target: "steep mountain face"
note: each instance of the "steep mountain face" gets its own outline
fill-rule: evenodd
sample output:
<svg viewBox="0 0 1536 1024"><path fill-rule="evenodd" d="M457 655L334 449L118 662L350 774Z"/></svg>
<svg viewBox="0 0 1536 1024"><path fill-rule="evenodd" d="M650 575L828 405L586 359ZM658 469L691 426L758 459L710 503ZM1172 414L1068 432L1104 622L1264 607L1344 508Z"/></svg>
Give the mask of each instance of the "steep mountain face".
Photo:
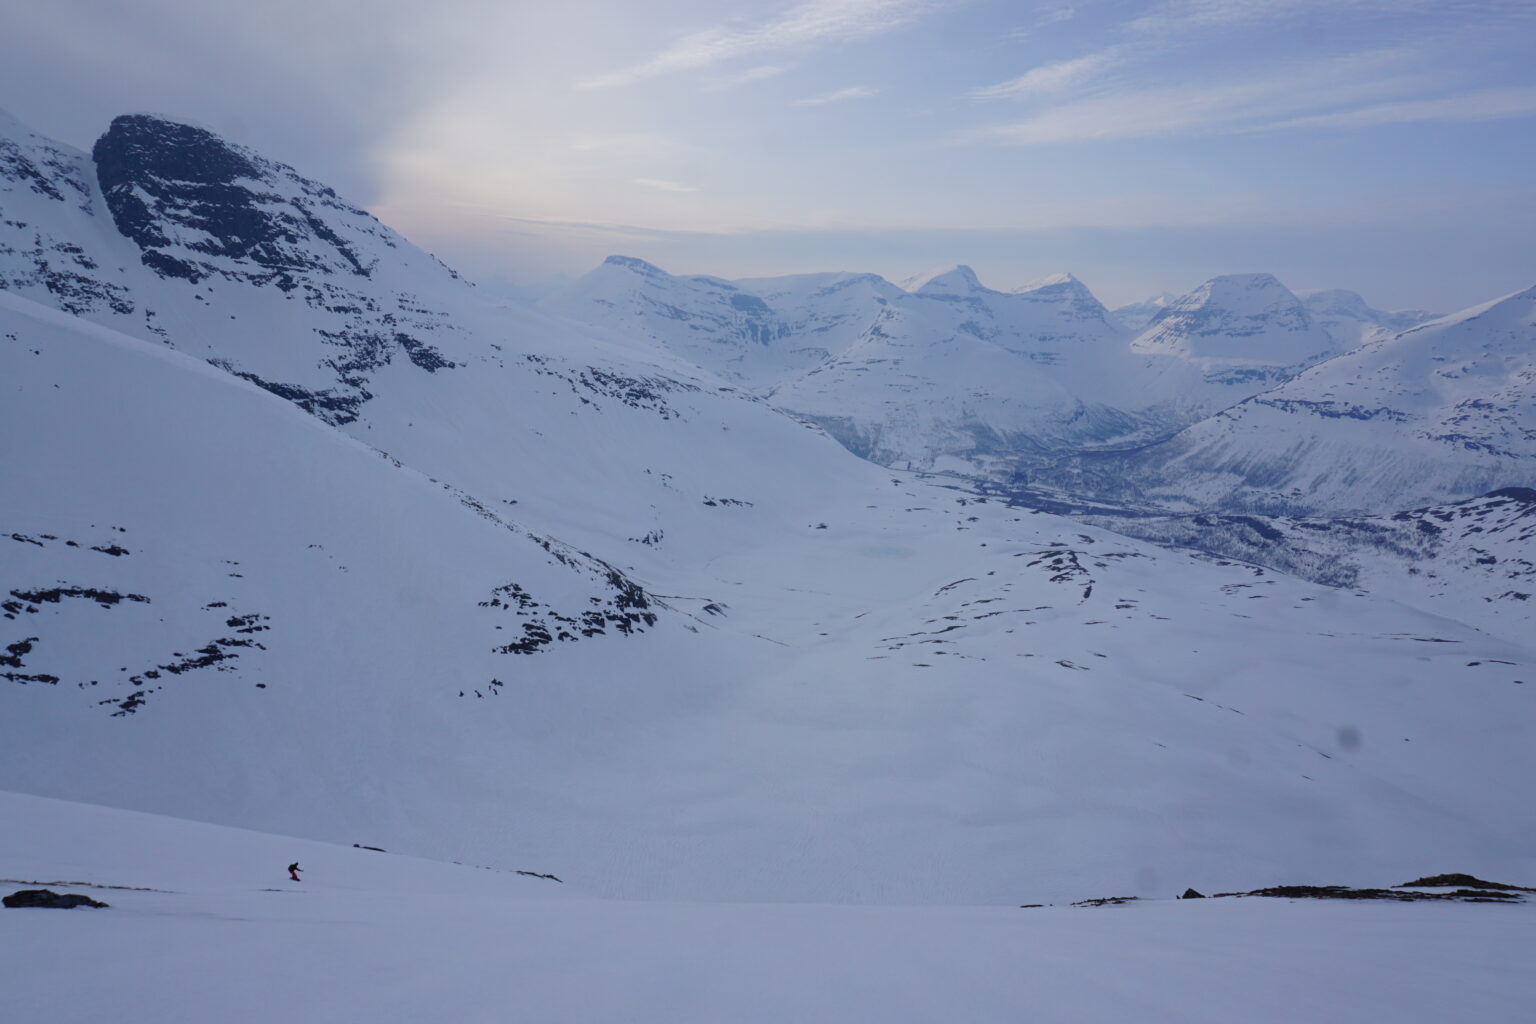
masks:
<svg viewBox="0 0 1536 1024"><path fill-rule="evenodd" d="M1369 517L1304 518L1284 516L1245 516L1208 513L1166 517L1082 517L1121 533L1163 544L1182 546L1263 565L1325 585L1373 592L1425 611L1466 622L1516 643L1536 634L1536 490L1512 486L1461 502Z"/></svg>
<svg viewBox="0 0 1536 1024"><path fill-rule="evenodd" d="M469 300L470 287L447 268L323 186L205 130L145 115L117 117L88 156L42 139L11 120L2 125L0 187L6 200L4 282L10 290L134 335L147 336L223 365L333 423L351 422L371 396L370 382L397 358L429 373L456 368L449 354L460 331L449 311Z"/></svg>
<svg viewBox="0 0 1536 1024"><path fill-rule="evenodd" d="M1506 486L1527 486L1536 480L1536 289L1529 290L1432 322L1318 365L1288 382L1192 426L1171 439L1135 452L1071 460L1041 476L1058 485L1090 493L1134 496L1173 508L1315 514L1383 513L1456 500Z"/></svg>
<svg viewBox="0 0 1536 1024"><path fill-rule="evenodd" d="M1400 332L1438 318L1441 315L1419 310L1385 312L1373 308L1357 293L1345 290L1311 290L1297 293L1312 320L1333 338L1340 352L1348 351L1368 342L1382 341Z"/></svg>
<svg viewBox="0 0 1536 1024"><path fill-rule="evenodd" d="M138 115L118 117L91 153L103 199L119 232L137 247L143 266L178 295L180 309L192 308L192 315L160 323L165 338L184 350L227 361L232 370L338 424L355 419L376 373L398 357L428 372L451 370L458 365L438 347L454 329L445 325L457 293L467 290L452 272L355 207L289 168L225 141L203 129ZM206 314L216 304L222 313L216 326Z"/></svg>
<svg viewBox="0 0 1536 1024"><path fill-rule="evenodd" d="M1413 878L1428 860L1496 877L1531 874L1532 809L1507 799L1507 778L1534 771L1529 649L1389 602L1174 551L937 486L857 460L822 434L665 350L530 308L489 303L422 254L239 151L264 177L176 169L148 151L161 144L202 150L218 141L159 127L137 137L147 216L122 236L100 189L61 204L8 163L37 239L133 259L99 264L128 283L129 314L93 304L77 313L33 276L39 248L9 253L0 304L0 459L7 469L0 546L0 774L14 789L505 867L539 866L599 894L742 900L1014 902L1022 876L1043 899L1103 890L1160 892L1189 878L1234 889L1256 877ZM962 352L1044 369L1086 367L1098 328L1068 281L1060 298L936 290L891 304L890 334L924 317ZM339 376L370 334L390 327L434 348L451 367L396 356ZM25 159L54 188L79 157L47 163L34 145ZM272 217L259 244L231 228L253 208ZM355 401L341 416L311 400L324 390Z"/></svg>

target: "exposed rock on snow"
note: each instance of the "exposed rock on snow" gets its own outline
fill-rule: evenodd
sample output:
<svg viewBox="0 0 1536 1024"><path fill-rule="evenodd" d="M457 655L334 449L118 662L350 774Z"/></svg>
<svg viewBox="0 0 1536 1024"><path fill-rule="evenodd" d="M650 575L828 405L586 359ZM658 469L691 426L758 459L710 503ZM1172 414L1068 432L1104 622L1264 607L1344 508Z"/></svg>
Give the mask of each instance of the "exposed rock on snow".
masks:
<svg viewBox="0 0 1536 1024"><path fill-rule="evenodd" d="M28 908L71 909L83 906L94 908L107 908L110 904L79 894L61 894L45 889L20 890L0 899L0 904L7 908L17 909Z"/></svg>

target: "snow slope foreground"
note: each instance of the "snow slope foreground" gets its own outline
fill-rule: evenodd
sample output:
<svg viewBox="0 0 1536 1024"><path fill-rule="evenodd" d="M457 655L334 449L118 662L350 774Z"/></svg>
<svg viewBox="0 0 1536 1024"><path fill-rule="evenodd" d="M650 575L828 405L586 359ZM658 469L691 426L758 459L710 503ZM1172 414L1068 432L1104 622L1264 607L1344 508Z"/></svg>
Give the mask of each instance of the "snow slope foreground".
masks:
<svg viewBox="0 0 1536 1024"><path fill-rule="evenodd" d="M1104 496L1121 495L1160 503L1172 508L1316 514L1384 513L1454 501L1499 488L1536 484L1536 291L1535 287L1423 325L1313 367L1296 378L1199 423L1164 442L1126 453L1085 456L1040 475L1043 481Z"/></svg>
<svg viewBox="0 0 1536 1024"><path fill-rule="evenodd" d="M1265 899L1169 900L1111 907L967 908L631 903L592 900L545 880L0 792L0 814L12 827L0 833L0 878L29 881L73 880L146 889L71 888L111 903L103 910L0 910L7 1014L33 1024L230 1022L463 1021L699 1022L866 1021L1069 1022L1118 1020L1268 1024L1386 1019L1409 1024L1462 1020L1506 1024L1528 1020L1536 997L1525 954L1536 937L1536 906L1329 903ZM306 880L290 884L282 867L297 858Z"/></svg>
<svg viewBox="0 0 1536 1024"><path fill-rule="evenodd" d="M324 203L325 190L204 137L146 124L140 142L192 147L204 168L238 156L264 175L224 192L157 173L154 153L139 154L157 219L136 226L130 317L94 306L74 316L42 290L0 292L0 458L7 470L0 524L0 779L19 790L489 865L551 871L594 894L679 899L1018 904L1120 891L1165 893L1196 881L1227 890L1288 878L1371 884L1444 866L1492 877L1536 876L1529 840L1536 810L1509 797L1508 781L1534 772L1532 651L1391 603L1183 554L932 486L855 459L825 436L676 357L533 310L497 308L396 236ZM273 210L274 248L245 251L228 221ZM403 303L418 303L435 326L379 335ZM151 252L205 268L207 276L164 275L142 261ZM63 244L81 226L60 213L47 228Z"/></svg>

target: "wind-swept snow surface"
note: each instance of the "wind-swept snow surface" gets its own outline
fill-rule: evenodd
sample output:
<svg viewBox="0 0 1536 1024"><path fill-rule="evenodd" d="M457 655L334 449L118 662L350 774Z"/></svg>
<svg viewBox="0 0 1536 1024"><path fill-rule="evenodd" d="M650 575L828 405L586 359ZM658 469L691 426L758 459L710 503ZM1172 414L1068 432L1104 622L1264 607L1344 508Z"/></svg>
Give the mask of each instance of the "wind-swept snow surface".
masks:
<svg viewBox="0 0 1536 1024"><path fill-rule="evenodd" d="M553 881L11 794L0 794L0 879L96 883L53 888L90 894L111 904L103 910L0 910L8 1016L33 1024L188 1024L205 1021L316 1024L514 1020L691 1024L803 1021L1075 1024L1084 1021L1281 1023L1389 1019L1400 1024L1513 1024L1528 1019L1536 996L1526 954L1536 936L1536 907L1449 903L1331 903L1252 898L1153 902L1105 907L841 907L820 905L629 903L592 900ZM298 859L305 881L291 884L282 866Z"/></svg>

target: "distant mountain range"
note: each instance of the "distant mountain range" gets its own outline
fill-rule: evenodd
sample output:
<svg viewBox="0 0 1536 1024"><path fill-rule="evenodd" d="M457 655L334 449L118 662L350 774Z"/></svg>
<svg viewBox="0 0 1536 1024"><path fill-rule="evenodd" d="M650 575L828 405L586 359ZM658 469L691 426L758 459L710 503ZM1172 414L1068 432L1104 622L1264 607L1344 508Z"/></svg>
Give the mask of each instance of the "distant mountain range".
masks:
<svg viewBox="0 0 1536 1024"><path fill-rule="evenodd" d="M934 271L896 286L874 275L830 274L736 281L671 275L642 260L616 257L542 301L545 308L687 360L819 425L853 452L882 465L967 478L995 487L1047 485L1083 497L1212 510L1298 512L1379 512L1472 496L1495 487L1536 483L1522 424L1536 403L1529 380L1530 333L1513 321L1492 327L1502 362L1482 361L1477 387L1491 383L1497 412L1457 404L1477 398L1469 391L1437 409L1420 379L1422 360L1390 357L1378 367L1366 356L1436 319L1426 311L1381 312L1350 291L1321 291L1297 297L1270 274L1229 275L1212 279L1182 297L1165 296L1111 313L1072 275L1061 275L1005 293L986 288L966 266ZM1341 424L1311 423L1332 464L1344 467L1352 456L1332 457L1347 448L1377 472L1340 471L1329 486L1273 485L1278 459L1295 474L1317 474L1292 452L1268 453L1290 430L1256 431L1236 427L1238 410L1323 408L1308 389L1342 387L1355 375L1369 375L1383 395L1370 409L1402 426L1412 417L1432 420L1419 440L1390 431L1362 448L1363 438L1330 440ZM1478 328L1447 343L1471 352L1484 343L1473 334L1493 323L1478 314ZM1451 448L1408 455L1432 437ZM1414 411L1390 404L1418 394ZM1425 357L1455 360L1456 351Z"/></svg>

